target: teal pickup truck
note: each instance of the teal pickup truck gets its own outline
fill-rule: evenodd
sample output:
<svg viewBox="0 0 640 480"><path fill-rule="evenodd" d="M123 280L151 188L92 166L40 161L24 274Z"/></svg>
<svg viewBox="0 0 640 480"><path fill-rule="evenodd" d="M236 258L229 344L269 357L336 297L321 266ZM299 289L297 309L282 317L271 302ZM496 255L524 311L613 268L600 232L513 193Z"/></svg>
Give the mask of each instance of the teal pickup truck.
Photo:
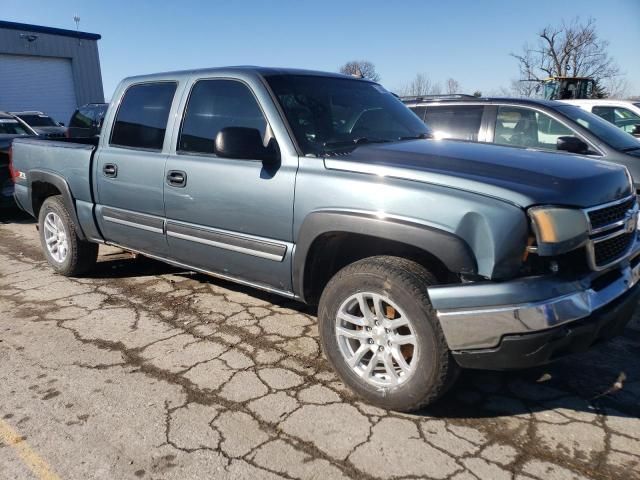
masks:
<svg viewBox="0 0 640 480"><path fill-rule="evenodd" d="M415 410L440 398L454 382L461 368L512 369L542 364L623 332L639 297L640 253L637 230L638 207L630 176L624 167L579 156L432 138L431 130L393 95L375 82L330 73L251 67L236 67L165 73L124 79L116 90L106 114L99 139L55 141L14 140L15 199L22 208L38 219L43 252L54 270L64 275L86 275L95 263L99 244L115 245L187 269L195 270L318 306L319 331L324 353L346 384L372 404L404 411Z"/></svg>

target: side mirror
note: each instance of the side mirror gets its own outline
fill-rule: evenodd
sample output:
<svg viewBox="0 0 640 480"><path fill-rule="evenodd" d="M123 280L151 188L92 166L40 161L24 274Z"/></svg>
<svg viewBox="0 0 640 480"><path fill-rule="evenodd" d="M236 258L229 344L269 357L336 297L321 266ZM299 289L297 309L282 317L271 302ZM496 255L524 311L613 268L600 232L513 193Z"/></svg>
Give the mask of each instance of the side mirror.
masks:
<svg viewBox="0 0 640 480"><path fill-rule="evenodd" d="M58 125L62 127L63 127L66 125L62 122L58 122Z"/></svg>
<svg viewBox="0 0 640 480"><path fill-rule="evenodd" d="M560 136L557 140L556 146L557 150L562 151L579 154L585 154L589 152L589 146L585 142L580 139L576 137L570 136Z"/></svg>
<svg viewBox="0 0 640 480"><path fill-rule="evenodd" d="M640 124L637 124L632 132L632 135L639 137L640 137Z"/></svg>
<svg viewBox="0 0 640 480"><path fill-rule="evenodd" d="M215 139L215 148L214 153L220 157L236 159L259 160L269 164L277 162L279 158L275 144L275 139L272 139L265 148L262 137L258 129L242 127L225 127L218 132Z"/></svg>

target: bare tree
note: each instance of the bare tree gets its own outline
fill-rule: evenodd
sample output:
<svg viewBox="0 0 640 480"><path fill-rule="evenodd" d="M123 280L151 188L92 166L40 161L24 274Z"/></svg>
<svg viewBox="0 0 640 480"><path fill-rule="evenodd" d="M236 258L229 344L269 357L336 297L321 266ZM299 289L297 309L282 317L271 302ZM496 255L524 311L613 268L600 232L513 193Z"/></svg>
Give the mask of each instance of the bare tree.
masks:
<svg viewBox="0 0 640 480"><path fill-rule="evenodd" d="M511 85L510 94L516 97L532 97L539 91L540 83L538 82L525 79L517 80L519 79L511 80Z"/></svg>
<svg viewBox="0 0 640 480"><path fill-rule="evenodd" d="M458 81L453 78L449 78L446 82L446 93L449 94L454 94L459 93L460 89L460 85Z"/></svg>
<svg viewBox="0 0 640 480"><path fill-rule="evenodd" d="M530 95L534 89L524 85L524 81L533 81L534 86L546 77L561 76L577 76L590 77L600 82L621 76L621 71L608 52L609 42L599 39L594 18L590 19L585 23L580 23L579 19L575 19L570 22L563 22L558 26L549 25L538 33L538 39L535 45L525 44L520 54L511 54L518 62L520 73L520 79L523 85L517 89L520 93Z"/></svg>
<svg viewBox="0 0 640 480"><path fill-rule="evenodd" d="M400 89L400 94L404 96L415 96L436 95L442 93L442 86L438 83L433 83L427 75L423 73L417 73L413 80Z"/></svg>
<svg viewBox="0 0 640 480"><path fill-rule="evenodd" d="M626 98L629 94L630 89L629 82L625 78L621 77L612 77L603 81L603 87L608 97L617 98Z"/></svg>
<svg viewBox="0 0 640 480"><path fill-rule="evenodd" d="M371 80L377 82L379 81L381 77L377 72L373 63L369 61L361 60L357 60L353 61L350 61L346 63L339 68L339 72L346 75L350 75L357 76Z"/></svg>

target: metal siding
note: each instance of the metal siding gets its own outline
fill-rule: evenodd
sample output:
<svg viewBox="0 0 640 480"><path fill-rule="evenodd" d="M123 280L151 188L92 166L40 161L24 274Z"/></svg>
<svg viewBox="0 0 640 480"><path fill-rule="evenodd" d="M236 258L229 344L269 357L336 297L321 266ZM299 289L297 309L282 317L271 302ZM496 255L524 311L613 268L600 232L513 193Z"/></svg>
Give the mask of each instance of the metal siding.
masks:
<svg viewBox="0 0 640 480"><path fill-rule="evenodd" d="M45 112L51 116L57 121L67 123L77 105L73 79L71 61L67 58L40 57L0 54L0 109L9 111L24 110L37 110Z"/></svg>
<svg viewBox="0 0 640 480"><path fill-rule="evenodd" d="M97 41L36 32L32 34L37 36L37 40L30 42L20 34L31 34L28 30L21 31L12 29L0 28L0 54L21 55L43 57L70 58L71 62L77 107L86 103L104 102L104 95L100 67ZM66 124L69 119L62 119Z"/></svg>

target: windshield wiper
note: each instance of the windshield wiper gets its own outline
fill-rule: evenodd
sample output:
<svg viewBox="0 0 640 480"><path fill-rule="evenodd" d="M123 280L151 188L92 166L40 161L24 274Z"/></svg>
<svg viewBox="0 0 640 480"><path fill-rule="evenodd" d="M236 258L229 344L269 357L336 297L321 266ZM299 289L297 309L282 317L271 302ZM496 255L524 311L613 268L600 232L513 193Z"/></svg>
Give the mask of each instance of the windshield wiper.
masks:
<svg viewBox="0 0 640 480"><path fill-rule="evenodd" d="M402 136L397 139L399 140L407 140L426 139L430 139L434 136L430 133L428 133L424 132L426 133L421 133L416 135L410 136Z"/></svg>
<svg viewBox="0 0 640 480"><path fill-rule="evenodd" d="M380 143L385 143L392 142L392 140L376 138L360 137L352 140L329 142L325 142L322 147L329 148L333 148L350 147L357 146L365 144Z"/></svg>
<svg viewBox="0 0 640 480"><path fill-rule="evenodd" d="M640 150L640 146L633 146L635 147L630 147L622 149L621 151L624 152L628 152L638 150Z"/></svg>

